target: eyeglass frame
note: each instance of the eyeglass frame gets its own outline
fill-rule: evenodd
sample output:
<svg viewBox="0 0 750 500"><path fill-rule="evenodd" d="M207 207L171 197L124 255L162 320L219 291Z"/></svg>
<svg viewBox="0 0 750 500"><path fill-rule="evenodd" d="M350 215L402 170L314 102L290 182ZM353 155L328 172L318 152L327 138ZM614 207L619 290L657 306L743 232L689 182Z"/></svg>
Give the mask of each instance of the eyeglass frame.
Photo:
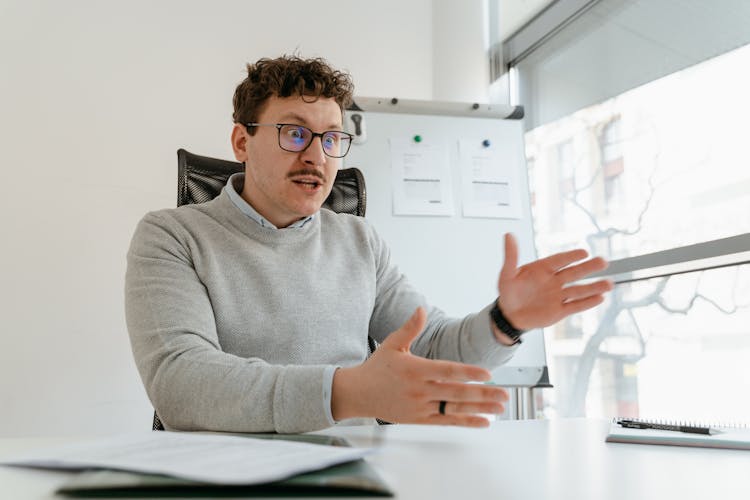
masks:
<svg viewBox="0 0 750 500"><path fill-rule="evenodd" d="M339 130L328 130L318 133L314 132L309 128L302 125L291 123L245 123L244 125L249 131L249 127L272 126L277 128L277 134L278 144L281 149L288 152L299 153L306 151L313 142L316 137L320 137L321 141L321 148L326 156L337 159L345 157L350 150L355 135ZM289 126L301 128L309 131L311 135L311 138L308 144L303 148L299 150L291 150L284 148L281 144L281 129L285 126ZM349 137L347 149L345 153L339 156L335 156L328 153L322 144L322 140L325 135L333 132L344 135Z"/></svg>

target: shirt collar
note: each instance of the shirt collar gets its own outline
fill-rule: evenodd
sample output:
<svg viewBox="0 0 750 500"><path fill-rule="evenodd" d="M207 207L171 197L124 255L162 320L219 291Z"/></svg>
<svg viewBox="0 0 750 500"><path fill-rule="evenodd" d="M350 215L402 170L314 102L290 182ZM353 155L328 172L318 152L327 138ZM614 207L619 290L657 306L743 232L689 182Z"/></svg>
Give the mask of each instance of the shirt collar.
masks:
<svg viewBox="0 0 750 500"><path fill-rule="evenodd" d="M260 225L265 228L280 229L265 218L256 210L239 194L238 190L242 190L244 183L245 173L234 173L228 180L226 186L226 190L231 200L236 207L247 216ZM286 228L300 228L313 219L314 214L291 224Z"/></svg>

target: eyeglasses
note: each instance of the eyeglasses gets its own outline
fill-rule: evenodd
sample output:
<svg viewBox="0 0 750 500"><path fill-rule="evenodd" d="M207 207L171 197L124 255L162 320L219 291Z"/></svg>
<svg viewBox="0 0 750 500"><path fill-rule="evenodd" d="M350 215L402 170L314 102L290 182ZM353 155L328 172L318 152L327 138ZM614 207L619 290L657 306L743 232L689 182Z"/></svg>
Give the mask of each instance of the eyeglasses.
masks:
<svg viewBox="0 0 750 500"><path fill-rule="evenodd" d="M306 150L310 145L315 137L320 137L324 154L333 158L341 158L347 155L350 148L353 137L353 135L342 131L333 130L316 133L306 127L300 125L280 123L276 124L252 123L247 123L246 127L272 126L277 128L278 132L278 143L281 149L291 152L301 152Z"/></svg>

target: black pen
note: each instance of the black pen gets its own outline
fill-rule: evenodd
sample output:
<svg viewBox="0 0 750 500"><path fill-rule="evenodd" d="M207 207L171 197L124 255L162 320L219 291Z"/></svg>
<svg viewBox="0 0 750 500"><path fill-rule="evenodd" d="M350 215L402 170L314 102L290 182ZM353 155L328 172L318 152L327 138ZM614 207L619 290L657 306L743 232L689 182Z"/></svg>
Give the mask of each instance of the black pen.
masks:
<svg viewBox="0 0 750 500"><path fill-rule="evenodd" d="M644 422L636 420L620 419L616 422L623 427L627 428L644 429L667 430L687 433L711 435L717 432L708 427L684 425Z"/></svg>

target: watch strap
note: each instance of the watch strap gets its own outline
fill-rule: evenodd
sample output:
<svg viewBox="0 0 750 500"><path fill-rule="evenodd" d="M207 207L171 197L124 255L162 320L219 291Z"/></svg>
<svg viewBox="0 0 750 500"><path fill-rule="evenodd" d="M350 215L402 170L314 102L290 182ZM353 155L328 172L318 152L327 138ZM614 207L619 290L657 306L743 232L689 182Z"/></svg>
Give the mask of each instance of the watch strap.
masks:
<svg viewBox="0 0 750 500"><path fill-rule="evenodd" d="M521 336L526 330L521 330L514 327L504 315L498 305L497 301L496 301L489 314L493 322L497 327L498 329L509 337L514 341L514 345L522 343Z"/></svg>

